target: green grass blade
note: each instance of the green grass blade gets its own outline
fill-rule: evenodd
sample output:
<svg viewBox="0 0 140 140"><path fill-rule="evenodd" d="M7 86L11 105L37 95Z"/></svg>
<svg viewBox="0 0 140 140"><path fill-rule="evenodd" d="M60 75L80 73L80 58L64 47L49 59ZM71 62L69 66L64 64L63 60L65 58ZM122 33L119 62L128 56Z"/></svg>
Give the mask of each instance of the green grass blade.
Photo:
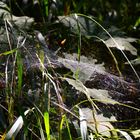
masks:
<svg viewBox="0 0 140 140"><path fill-rule="evenodd" d="M13 54L13 53L17 51L17 47L16 49L11 49L13 50L7 51L5 52L0 54L0 56L5 55Z"/></svg>
<svg viewBox="0 0 140 140"><path fill-rule="evenodd" d="M72 136L71 135L68 121L66 117L66 115L63 115L61 120L60 127L59 126L60 131L59 140L60 140L64 139L62 137L63 130L63 126L64 122L66 123L67 131L68 135L67 140L72 140Z"/></svg>
<svg viewBox="0 0 140 140"><path fill-rule="evenodd" d="M59 140L63 139L62 138L62 131L65 118L64 116L66 115L63 115L61 121L59 129L60 134L59 132Z"/></svg>
<svg viewBox="0 0 140 140"><path fill-rule="evenodd" d="M65 119L68 132L69 140L72 140L72 136L71 136L69 124L67 119L65 115Z"/></svg>
<svg viewBox="0 0 140 140"><path fill-rule="evenodd" d="M22 85L22 81L23 71L23 64L22 59L20 53L18 53L17 56L17 66L18 80L18 92L20 95Z"/></svg>
<svg viewBox="0 0 140 140"><path fill-rule="evenodd" d="M45 10L45 15L47 18L48 14L48 0L44 0Z"/></svg>
<svg viewBox="0 0 140 140"><path fill-rule="evenodd" d="M47 136L47 140L50 140L50 130L49 117L49 112L47 110L44 114L44 118L45 128Z"/></svg>

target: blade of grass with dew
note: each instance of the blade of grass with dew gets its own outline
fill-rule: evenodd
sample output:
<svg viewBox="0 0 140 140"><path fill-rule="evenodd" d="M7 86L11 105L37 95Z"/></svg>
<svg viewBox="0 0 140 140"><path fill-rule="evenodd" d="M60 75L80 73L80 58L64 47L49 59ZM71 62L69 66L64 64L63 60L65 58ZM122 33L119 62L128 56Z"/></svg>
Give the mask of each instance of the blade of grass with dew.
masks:
<svg viewBox="0 0 140 140"><path fill-rule="evenodd" d="M47 110L44 114L44 120L45 128L47 136L47 140L50 140L50 129L49 116L49 112Z"/></svg>

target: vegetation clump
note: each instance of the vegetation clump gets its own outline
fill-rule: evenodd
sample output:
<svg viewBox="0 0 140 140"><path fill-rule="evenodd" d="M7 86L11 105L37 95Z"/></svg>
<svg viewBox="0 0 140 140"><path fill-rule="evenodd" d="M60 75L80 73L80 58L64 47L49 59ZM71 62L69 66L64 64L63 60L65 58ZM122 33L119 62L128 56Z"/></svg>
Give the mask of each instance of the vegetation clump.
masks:
<svg viewBox="0 0 140 140"><path fill-rule="evenodd" d="M82 1L62 0L42 0L27 1L21 0L2 0L0 3L0 78L0 137L2 140L7 139L19 139L58 140L68 139L81 140L92 139L122 139L131 140L139 139L140 122L139 118L140 114L140 87L139 54L140 50L139 47L140 43L139 38L139 13L140 6L138 0L116 1L110 3L110 0L102 1L95 0L87 2Z"/></svg>

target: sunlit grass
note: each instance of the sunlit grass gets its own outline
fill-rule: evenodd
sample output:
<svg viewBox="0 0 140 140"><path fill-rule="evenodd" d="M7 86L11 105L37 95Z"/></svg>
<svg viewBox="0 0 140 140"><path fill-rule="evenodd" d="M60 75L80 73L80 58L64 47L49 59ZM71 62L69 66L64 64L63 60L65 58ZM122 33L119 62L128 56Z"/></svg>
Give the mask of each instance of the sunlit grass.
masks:
<svg viewBox="0 0 140 140"><path fill-rule="evenodd" d="M100 123L104 126L103 122L98 120L97 112L100 111L97 102L115 105L115 104L132 109L139 112L140 109L135 107L112 100L97 99L93 99L89 94L88 88L79 80L79 68L75 73L74 77L66 73L64 79L63 77L64 75L58 72L53 66L50 59L41 48L41 44L37 43L35 37L31 38L35 48L34 51L38 49L34 56L32 56L32 52L28 52L28 46L26 49L24 46L26 42L24 39L21 43L17 38L13 38L17 41L17 44L13 45L9 34L8 27L9 22L5 22L5 26L6 30L9 47L9 49L4 52L0 53L0 57L2 56L6 56L5 71L5 80L4 99L0 106L3 111L1 111L3 116L5 116L5 120L2 119L2 121L4 128L0 128L0 138L3 140L6 138L9 139L26 139L57 140L61 140L65 139L70 140L74 139L76 140L97 139L103 140L108 139L120 140L122 137L128 140L131 140L131 136L127 132L127 130L122 130L118 128L110 127L106 126L108 129L100 132L98 127ZM78 20L78 16L82 16L96 23L99 27L103 29L114 42L119 49L119 46L112 36L108 32L104 27L91 17L81 14L74 14L77 22L78 31L77 29L78 40L75 42L77 47L78 63L80 63L81 51L82 45L82 36ZM28 55L30 53L32 61L34 58L37 59L32 62L37 63L38 69L29 71L30 69L27 70L24 62L24 58L22 53L23 49ZM93 130L89 125L89 121L86 117L90 114L84 114L82 109L85 104L91 109L93 120L90 121L95 125ZM77 96L86 97L82 100L74 99L72 106L67 106L65 100L71 102L68 96L69 92L71 97L75 94L79 95ZM120 49L122 53L130 65L139 81L139 77L136 71L123 51ZM118 73L122 76L116 59L110 48L108 48L115 62ZM44 0L45 8L45 16L47 17L49 14L48 4L49 0ZM70 87L70 91L66 91L68 89L62 88L66 81L67 83L71 84L66 86ZM100 40L105 44L104 40L96 36L92 36ZM113 135L108 136L104 135L105 132L108 132ZM122 120L123 123L131 120ZM110 125L112 121L109 120L108 122ZM10 27L14 30L12 26ZM1 105L4 104L5 106Z"/></svg>

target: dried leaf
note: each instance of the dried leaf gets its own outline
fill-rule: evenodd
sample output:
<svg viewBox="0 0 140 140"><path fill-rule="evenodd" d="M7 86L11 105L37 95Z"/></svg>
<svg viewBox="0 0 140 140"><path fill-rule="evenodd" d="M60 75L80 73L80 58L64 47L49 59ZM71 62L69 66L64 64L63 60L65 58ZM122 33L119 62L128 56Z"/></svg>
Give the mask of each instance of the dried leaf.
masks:
<svg viewBox="0 0 140 140"><path fill-rule="evenodd" d="M96 129L98 132L99 133L104 136L111 137L113 133L113 136L116 136L117 135L115 131L114 130L113 132L114 128L110 122L111 121L116 121L115 117L113 116L112 116L109 118L103 116L103 114L98 114L94 112L95 113L93 118L93 111L91 109L87 108L81 108L81 110L85 116L87 121L88 127L96 133ZM94 118L95 116L95 120Z"/></svg>
<svg viewBox="0 0 140 140"><path fill-rule="evenodd" d="M78 33L79 35L79 30L82 35L90 35L94 33L96 28L97 28L96 23L95 23L87 18L80 16L79 16L76 14L71 14L73 15L65 16L58 16L59 22L63 23L64 25L65 26L70 28L70 30L76 34Z"/></svg>
<svg viewBox="0 0 140 140"><path fill-rule="evenodd" d="M107 40L105 42L106 45L111 48L111 47L116 48L120 50L125 51L125 50L128 51L133 55L137 55L137 49L130 44L130 42L134 42L138 39L134 38L126 38L118 37L114 37L114 39L116 42L116 43L110 38ZM118 47L117 45L118 43Z"/></svg>
<svg viewBox="0 0 140 140"><path fill-rule="evenodd" d="M64 78L65 80L77 90L84 93L89 96L101 102L106 103L113 104L117 104L118 102L112 99L111 98L109 95L107 90L102 90L94 89L86 88L83 84L83 83L77 80L75 80L68 78Z"/></svg>
<svg viewBox="0 0 140 140"><path fill-rule="evenodd" d="M131 132L135 138L140 138L140 129L136 130L135 130Z"/></svg>
<svg viewBox="0 0 140 140"><path fill-rule="evenodd" d="M60 62L67 68L71 70L74 74L74 76L77 71L78 75L78 79L84 83L85 81L89 79L94 72L94 71L98 71L98 73L105 73L105 66L104 68L103 64L95 64L97 60L93 59L90 59L84 56L81 56L81 60L80 62L76 61L77 56L74 53L73 55L69 54L65 54L66 59L60 58L59 57L59 62Z"/></svg>
<svg viewBox="0 0 140 140"><path fill-rule="evenodd" d="M10 12L9 12L7 7L5 3L4 5L4 3L0 1L0 8L1 6L0 11L0 16L2 19L12 21L14 24L23 29L29 29L33 23L34 21L34 19L26 16L18 17L17 17L13 15L12 16Z"/></svg>

